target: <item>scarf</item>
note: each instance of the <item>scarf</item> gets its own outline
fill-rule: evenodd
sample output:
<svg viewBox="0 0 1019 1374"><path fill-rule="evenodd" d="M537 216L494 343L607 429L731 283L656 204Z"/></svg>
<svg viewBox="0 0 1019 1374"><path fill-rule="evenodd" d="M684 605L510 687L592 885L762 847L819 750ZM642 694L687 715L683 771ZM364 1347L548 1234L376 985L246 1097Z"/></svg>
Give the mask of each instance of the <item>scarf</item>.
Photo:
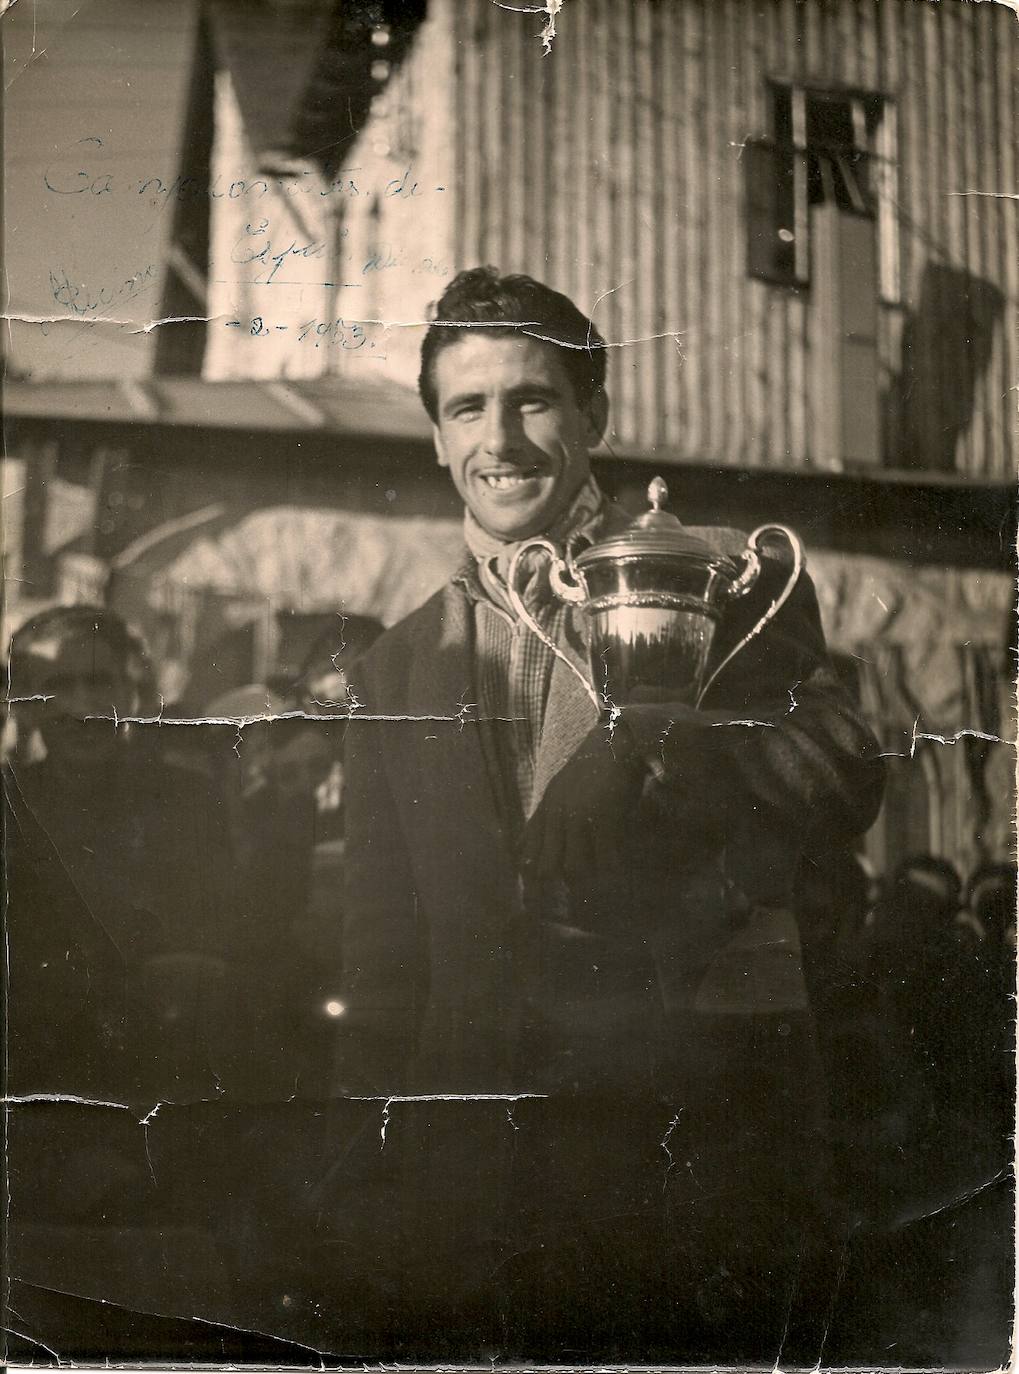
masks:
<svg viewBox="0 0 1019 1374"><path fill-rule="evenodd" d="M482 528L468 508L464 511L464 539L476 562L482 586L489 597L504 609L511 610L506 589L510 564L518 549L530 540L502 541ZM592 536L603 515L606 501L593 475L589 475L566 509L546 530L529 538L545 537L562 553L567 543L579 536ZM548 560L543 551L535 550L534 554L522 560L520 572L523 586L518 588L529 610L533 611L549 601Z"/></svg>

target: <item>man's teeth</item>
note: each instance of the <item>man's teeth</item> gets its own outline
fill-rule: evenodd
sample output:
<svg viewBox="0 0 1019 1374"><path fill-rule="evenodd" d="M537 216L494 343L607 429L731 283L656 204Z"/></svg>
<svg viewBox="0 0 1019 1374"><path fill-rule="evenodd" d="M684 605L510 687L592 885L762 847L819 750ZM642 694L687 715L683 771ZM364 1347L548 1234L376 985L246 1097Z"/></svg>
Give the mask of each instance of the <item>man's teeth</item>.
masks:
<svg viewBox="0 0 1019 1374"><path fill-rule="evenodd" d="M501 474L485 474L483 479L493 490L508 490L518 486L531 479L535 475L532 471L523 473Z"/></svg>

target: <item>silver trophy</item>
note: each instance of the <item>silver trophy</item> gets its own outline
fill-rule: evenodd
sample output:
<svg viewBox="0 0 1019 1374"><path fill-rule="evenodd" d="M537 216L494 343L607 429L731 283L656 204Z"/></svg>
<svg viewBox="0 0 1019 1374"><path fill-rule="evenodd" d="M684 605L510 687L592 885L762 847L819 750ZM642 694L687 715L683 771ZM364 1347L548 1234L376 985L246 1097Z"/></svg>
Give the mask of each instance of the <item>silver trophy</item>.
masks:
<svg viewBox="0 0 1019 1374"><path fill-rule="evenodd" d="M781 525L762 525L751 534L742 553L734 557L719 554L663 508L669 489L659 476L648 485L649 509L619 533L576 554L568 546L564 556L546 539L529 540L516 554L509 568L510 597L520 618L561 658L565 657L525 608L517 590L517 574L522 556L539 547L551 556L550 585L557 598L583 607L591 679L584 684L598 707L668 701L697 706L718 674L775 616L794 588L804 563L801 543L793 532ZM709 673L710 656L716 629L728 608L745 597L757 581L761 570L761 540L776 534L784 538L792 554L791 569L785 585L752 627Z"/></svg>

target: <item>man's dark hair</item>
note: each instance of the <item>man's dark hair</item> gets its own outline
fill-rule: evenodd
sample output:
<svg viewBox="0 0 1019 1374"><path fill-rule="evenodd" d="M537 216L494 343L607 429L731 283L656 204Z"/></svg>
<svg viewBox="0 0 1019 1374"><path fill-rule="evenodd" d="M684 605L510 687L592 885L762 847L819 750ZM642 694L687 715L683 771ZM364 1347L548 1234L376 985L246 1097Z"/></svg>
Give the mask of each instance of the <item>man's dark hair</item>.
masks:
<svg viewBox="0 0 1019 1374"><path fill-rule="evenodd" d="M33 651L40 640L55 638L59 641L91 635L107 645L115 661L146 703L156 697L152 664L142 640L116 613L106 608L84 604L53 606L26 620L12 636L9 644L8 681L11 696L32 685L39 663Z"/></svg>
<svg viewBox="0 0 1019 1374"><path fill-rule="evenodd" d="M593 323L566 296L524 274L500 275L495 267L485 266L462 271L454 278L435 305L431 323L422 344L419 390L424 406L434 423L438 417L438 400L434 378L434 364L439 351L457 342L463 332L457 326L487 326L487 332L498 337L519 333L558 346L564 367L571 381L578 404L582 406L604 388L606 368L605 342Z"/></svg>

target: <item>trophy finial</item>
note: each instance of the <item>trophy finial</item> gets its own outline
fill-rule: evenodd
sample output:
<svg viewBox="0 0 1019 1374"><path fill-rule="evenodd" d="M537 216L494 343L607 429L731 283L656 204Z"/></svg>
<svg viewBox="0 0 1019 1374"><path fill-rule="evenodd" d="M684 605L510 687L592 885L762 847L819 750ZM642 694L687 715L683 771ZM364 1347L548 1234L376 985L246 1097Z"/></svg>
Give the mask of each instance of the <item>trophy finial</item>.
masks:
<svg viewBox="0 0 1019 1374"><path fill-rule="evenodd" d="M647 490L647 497L652 509L656 512L660 511L668 499L669 494L667 485L661 476L656 476L650 483Z"/></svg>

